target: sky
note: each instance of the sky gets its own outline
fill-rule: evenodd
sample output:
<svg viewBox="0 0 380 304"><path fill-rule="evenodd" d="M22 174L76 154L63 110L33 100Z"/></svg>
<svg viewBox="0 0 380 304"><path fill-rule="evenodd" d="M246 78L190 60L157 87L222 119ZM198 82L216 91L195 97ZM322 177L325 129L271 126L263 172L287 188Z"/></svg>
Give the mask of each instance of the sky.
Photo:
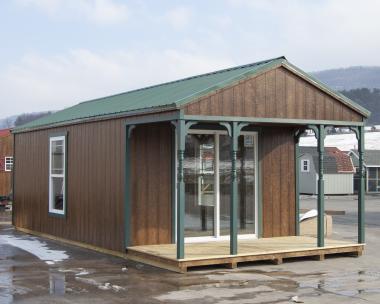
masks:
<svg viewBox="0 0 380 304"><path fill-rule="evenodd" d="M307 71L353 66L380 65L380 0L208 0L177 1L105 0L0 0L0 118L23 113L61 109L82 101L127 91L133 89L237 65L249 63L284 55L290 62Z"/></svg>

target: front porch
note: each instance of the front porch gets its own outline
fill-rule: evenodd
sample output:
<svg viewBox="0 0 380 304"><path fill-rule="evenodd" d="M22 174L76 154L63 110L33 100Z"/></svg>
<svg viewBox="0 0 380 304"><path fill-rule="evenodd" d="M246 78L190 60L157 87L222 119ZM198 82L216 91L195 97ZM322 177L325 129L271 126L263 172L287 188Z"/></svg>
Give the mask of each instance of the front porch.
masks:
<svg viewBox="0 0 380 304"><path fill-rule="evenodd" d="M323 260L326 255L341 254L347 254L355 256L360 256L364 248L364 244L352 243L340 240L326 239L324 247L318 247L316 238L304 236L289 236L285 237L280 237L239 240L238 247L238 253L235 255L230 255L230 241L216 241L200 243L185 243L186 258L180 259L176 259L176 244L148 245L127 247L127 257L132 260L143 263L177 272L185 272L190 268L199 266L224 265L229 268L235 268L238 264L243 262L270 261L276 264L281 264L284 259L291 258L310 257L319 260Z"/></svg>

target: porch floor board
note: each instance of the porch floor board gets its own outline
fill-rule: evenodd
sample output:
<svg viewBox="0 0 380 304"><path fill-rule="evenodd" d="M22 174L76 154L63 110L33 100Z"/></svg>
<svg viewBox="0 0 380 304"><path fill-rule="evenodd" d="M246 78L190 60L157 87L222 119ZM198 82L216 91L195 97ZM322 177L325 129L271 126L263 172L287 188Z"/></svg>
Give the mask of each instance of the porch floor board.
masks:
<svg viewBox="0 0 380 304"><path fill-rule="evenodd" d="M230 268L236 267L237 263L253 261L263 261L268 260L277 264L282 263L283 259L289 258L310 256L319 260L323 260L325 255L345 253L349 253L360 257L364 248L364 244L351 243L345 241L329 239L325 239L325 247L317 247L317 239L314 237L300 236L290 236L286 237L281 237L238 240L238 255L229 255L229 241L216 241L200 243L185 243L185 259L176 260L176 245L172 244L137 246L127 247L127 256L129 259L169 270L180 272L186 272L189 267L224 264Z"/></svg>

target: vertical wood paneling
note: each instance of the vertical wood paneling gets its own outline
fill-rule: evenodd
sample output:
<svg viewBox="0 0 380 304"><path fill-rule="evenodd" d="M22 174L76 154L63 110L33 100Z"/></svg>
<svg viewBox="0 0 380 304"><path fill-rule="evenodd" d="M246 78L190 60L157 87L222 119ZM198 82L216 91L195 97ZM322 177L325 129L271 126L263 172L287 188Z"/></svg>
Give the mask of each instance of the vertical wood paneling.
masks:
<svg viewBox="0 0 380 304"><path fill-rule="evenodd" d="M228 88L221 89L217 92L193 102L188 105L184 106L186 114L198 115L234 116L253 117L280 118L291 118L321 120L337 120L358 121L362 121L362 116L341 102L341 101L330 96L318 88L307 82L284 68L280 67L242 81ZM222 100L222 109L216 110L213 106L212 99Z"/></svg>
<svg viewBox="0 0 380 304"><path fill-rule="evenodd" d="M292 118L296 118L297 116L297 111L296 106L297 108L296 97L296 83L295 79L290 73L286 73L286 79L285 77L286 83L285 82L286 88L286 100L285 102L287 106L287 117Z"/></svg>
<svg viewBox="0 0 380 304"><path fill-rule="evenodd" d="M245 89L244 87L245 92L244 97L245 95L244 106L244 112L245 112L247 116L254 116L256 111L254 89L254 81L252 80L250 80L245 82Z"/></svg>
<svg viewBox="0 0 380 304"><path fill-rule="evenodd" d="M171 136L172 132L169 124L159 124L137 126L132 135L132 152L131 159L133 160L131 178L133 180L132 199L132 241L133 245L141 245L165 243L171 243L171 147L172 143Z"/></svg>
<svg viewBox="0 0 380 304"><path fill-rule="evenodd" d="M276 101L276 72L277 71L273 70L265 74L265 82L264 86L265 94L263 100L265 100L265 115L269 115L273 117L277 116L276 115L276 109L275 105Z"/></svg>
<svg viewBox="0 0 380 304"><path fill-rule="evenodd" d="M322 93L318 92L317 91L315 95L316 101L315 99L316 115L316 119L319 120L323 120L325 117L326 119L325 112L325 100Z"/></svg>
<svg viewBox="0 0 380 304"><path fill-rule="evenodd" d="M107 121L91 123L25 133L16 134L16 138L15 201L15 222L16 226L53 235L60 237L93 245L112 250L123 251L124 229L124 169L124 157L122 153L125 142L124 135L124 128L122 120ZM48 205L49 133L68 131L67 143L68 147L67 192L67 213L66 218L53 217L48 215ZM118 153L121 157L114 157L116 146L120 147Z"/></svg>
<svg viewBox="0 0 380 304"><path fill-rule="evenodd" d="M295 180L294 173L294 148L293 129L289 128L269 127L264 129L261 142L262 148L262 175L263 181L262 188L263 220L263 236L267 237L295 235L295 197L294 184Z"/></svg>
<svg viewBox="0 0 380 304"><path fill-rule="evenodd" d="M276 100L275 102L276 106L276 114L274 117L282 118L280 117L286 117L287 109L286 97L285 92L286 94L285 81L285 73L284 69L275 69L276 74L276 90L275 88Z"/></svg>
<svg viewBox="0 0 380 304"><path fill-rule="evenodd" d="M256 98L256 116L261 117L265 116L266 110L266 96L267 98L266 89L266 76L265 74L257 77L256 80L255 96Z"/></svg>

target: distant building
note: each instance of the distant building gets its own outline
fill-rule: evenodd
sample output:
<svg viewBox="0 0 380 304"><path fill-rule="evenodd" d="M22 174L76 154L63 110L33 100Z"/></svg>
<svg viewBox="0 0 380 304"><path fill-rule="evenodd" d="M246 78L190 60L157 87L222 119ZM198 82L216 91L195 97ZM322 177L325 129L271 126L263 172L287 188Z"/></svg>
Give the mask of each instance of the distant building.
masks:
<svg viewBox="0 0 380 304"><path fill-rule="evenodd" d="M0 196L8 196L11 192L11 185L13 165L13 145L12 136L9 129L0 130Z"/></svg>
<svg viewBox="0 0 380 304"><path fill-rule="evenodd" d="M325 147L324 168L325 194L330 195L339 195L352 194L354 193L353 180L355 169L349 156L342 151L335 147ZM309 147L299 146L300 164L300 193L307 194L318 194L318 168L319 168L317 147Z"/></svg>
<svg viewBox="0 0 380 304"><path fill-rule="evenodd" d="M366 172L366 177L365 175L366 181L365 183L366 187L366 191L369 193L376 193L380 192L380 150L366 150L364 154L364 165ZM354 177L354 191L357 192L358 190L358 182L359 178L358 167L358 154L357 150L352 150L348 152L351 157L357 172Z"/></svg>

